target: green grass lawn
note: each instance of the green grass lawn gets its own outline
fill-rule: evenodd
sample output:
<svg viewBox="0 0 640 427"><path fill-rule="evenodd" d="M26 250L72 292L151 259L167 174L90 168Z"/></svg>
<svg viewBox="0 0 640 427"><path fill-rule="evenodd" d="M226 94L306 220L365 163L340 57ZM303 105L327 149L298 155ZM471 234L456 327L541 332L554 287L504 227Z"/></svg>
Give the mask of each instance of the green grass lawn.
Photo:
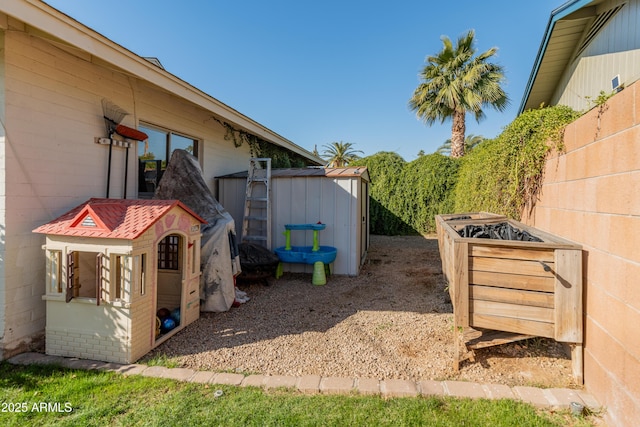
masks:
<svg viewBox="0 0 640 427"><path fill-rule="evenodd" d="M0 419L1 426L44 426L48 425L95 426L125 425L132 426L414 426L590 426L588 418L572 418L567 412L554 413L537 410L533 406L509 400L478 400L424 397L387 399L375 396L304 395L296 391L282 389L265 391L261 389L253 388L198 384L138 376L126 376L108 372L73 370L52 366L15 366L2 361L0 365L0 389L2 393Z"/></svg>

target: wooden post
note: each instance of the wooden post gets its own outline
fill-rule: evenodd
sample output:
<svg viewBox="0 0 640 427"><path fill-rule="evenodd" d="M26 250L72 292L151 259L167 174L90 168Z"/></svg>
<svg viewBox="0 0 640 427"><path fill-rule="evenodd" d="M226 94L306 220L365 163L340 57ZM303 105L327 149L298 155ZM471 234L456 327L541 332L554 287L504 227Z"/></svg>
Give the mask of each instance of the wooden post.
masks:
<svg viewBox="0 0 640 427"><path fill-rule="evenodd" d="M582 297L582 255L580 250L555 249L555 340L563 342L578 343L583 343L583 338L582 328L583 322Z"/></svg>
<svg viewBox="0 0 640 427"><path fill-rule="evenodd" d="M468 255L468 243L464 242L457 242L453 241L453 254L454 258L453 267L453 274L450 280L450 292L454 314L454 330L453 334L454 344L454 358L455 356L454 366L456 373L459 369L460 358L459 339L459 327L469 327L469 310Z"/></svg>
<svg viewBox="0 0 640 427"><path fill-rule="evenodd" d="M582 386L584 383L583 344L570 344L571 348L572 369L572 373L577 384Z"/></svg>

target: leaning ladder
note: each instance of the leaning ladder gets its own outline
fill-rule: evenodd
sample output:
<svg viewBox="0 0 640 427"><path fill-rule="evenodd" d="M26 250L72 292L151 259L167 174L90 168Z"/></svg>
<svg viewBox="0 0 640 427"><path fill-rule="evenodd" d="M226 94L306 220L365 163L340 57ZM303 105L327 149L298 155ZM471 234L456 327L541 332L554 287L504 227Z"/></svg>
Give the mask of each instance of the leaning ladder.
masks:
<svg viewBox="0 0 640 427"><path fill-rule="evenodd" d="M242 232L242 241L260 244L266 248L271 249L271 217L270 194L271 164L271 158L251 158L248 172Z"/></svg>

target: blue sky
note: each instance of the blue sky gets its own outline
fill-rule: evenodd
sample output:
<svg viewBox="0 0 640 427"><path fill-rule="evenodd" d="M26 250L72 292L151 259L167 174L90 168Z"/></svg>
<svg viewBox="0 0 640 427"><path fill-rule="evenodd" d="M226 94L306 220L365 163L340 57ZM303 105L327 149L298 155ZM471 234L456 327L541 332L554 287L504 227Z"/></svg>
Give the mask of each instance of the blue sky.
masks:
<svg viewBox="0 0 640 427"><path fill-rule="evenodd" d="M471 116L467 116L467 133L493 138L514 119L552 10L563 4L564 0L511 1L503 0L416 1L300 0L169 1L165 0L46 0L49 4L139 55L157 57L168 71L306 149L323 151L323 145L336 141L350 142L367 156L380 151L394 151L408 161L415 159L420 149L429 154L450 137L450 121L429 127L422 123L406 104L420 81L418 76L426 56L437 53L442 47L441 36L446 35L454 40L472 28L476 33L476 46L479 52L495 46L499 49L494 61L505 67L506 79L505 89L512 101L506 112L486 111L487 118L478 125Z"/></svg>

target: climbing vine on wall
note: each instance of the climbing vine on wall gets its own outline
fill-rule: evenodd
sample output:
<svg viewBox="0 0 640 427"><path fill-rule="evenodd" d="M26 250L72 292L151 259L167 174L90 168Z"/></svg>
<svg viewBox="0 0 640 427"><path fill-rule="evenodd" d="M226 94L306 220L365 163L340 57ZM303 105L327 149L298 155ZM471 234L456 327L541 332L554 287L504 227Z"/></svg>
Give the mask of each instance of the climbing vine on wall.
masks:
<svg viewBox="0 0 640 427"><path fill-rule="evenodd" d="M462 159L458 180L455 190L455 211L460 212L488 211L505 215L519 220L524 210L531 210L535 204L542 184L545 163L548 152L552 150L563 150L563 136L565 126L577 118L580 114L565 106L554 106L524 112L508 125L498 137L484 142Z"/></svg>
<svg viewBox="0 0 640 427"><path fill-rule="evenodd" d="M370 233L393 235L434 232L434 215L458 212L487 211L506 215L519 220L524 211L533 207L540 191L546 159L550 150L563 150L563 136L565 126L577 118L580 114L565 106L555 106L525 112L517 118L495 139L485 141L461 159L454 159L438 154L424 155L407 164L397 153L381 152L361 159L351 165L367 166L371 177L370 196Z"/></svg>
<svg viewBox="0 0 640 427"><path fill-rule="evenodd" d="M251 157L258 157L271 158L271 163L273 168L292 168L309 166L311 162L305 158L291 151L264 140L248 132L235 128L231 125L213 116L211 118L225 128L225 132L224 139L233 143L236 148L238 148L245 144L249 145Z"/></svg>

